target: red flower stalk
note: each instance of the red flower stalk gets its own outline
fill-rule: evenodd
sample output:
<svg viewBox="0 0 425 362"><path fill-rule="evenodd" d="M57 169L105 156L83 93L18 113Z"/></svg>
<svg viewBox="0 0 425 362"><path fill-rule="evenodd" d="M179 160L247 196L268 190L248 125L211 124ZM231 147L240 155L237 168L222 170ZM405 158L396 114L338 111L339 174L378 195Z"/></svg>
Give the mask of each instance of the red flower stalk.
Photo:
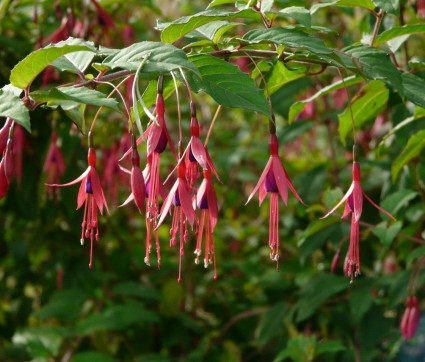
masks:
<svg viewBox="0 0 425 362"><path fill-rule="evenodd" d="M419 310L418 301L416 296L408 296L406 302L406 308L403 315L400 326L401 332L405 340L408 341L413 338L417 330L419 325L420 315Z"/></svg>
<svg viewBox="0 0 425 362"><path fill-rule="evenodd" d="M217 276L215 252L213 232L217 222L218 216L218 208L216 195L211 175L211 171L208 169L203 171L204 178L196 195L196 204L201 213L197 238L197 242L195 252L196 257L195 262L198 265L200 256L202 252L202 243L203 235L205 232L204 253L204 267L207 268L209 264L214 264L214 279L216 280Z"/></svg>
<svg viewBox="0 0 425 362"><path fill-rule="evenodd" d="M354 277L358 276L360 273L359 246L359 223L362 212L363 200L363 196L376 208L380 211L394 220L395 218L377 205L366 195L361 186L360 173L360 166L357 161L353 161L353 167L352 171L353 181L348 191L337 205L324 216L321 219L328 217L331 214L346 201L343 214L341 218L348 216L351 212L352 217L351 221L350 244L349 248L348 265L348 276L350 277L352 282ZM358 158L355 155L355 160Z"/></svg>
<svg viewBox="0 0 425 362"><path fill-rule="evenodd" d="M278 263L279 255L279 225L278 202L280 196L285 205L287 205L288 193L288 187L299 201L305 205L305 204L295 189L287 173L278 156L278 141L276 136L274 133L270 135L270 140L269 144L270 148L270 157L258 182L248 199L246 205L259 190L259 201L260 207L263 202L267 194L270 193L270 208L269 231L269 245L271 249L270 258L275 261L277 270L279 267Z"/></svg>
<svg viewBox="0 0 425 362"><path fill-rule="evenodd" d="M65 164L62 153L60 149L57 144L57 134L53 131L51 135L51 143L49 148L47 154L43 169L46 174L46 184L58 184L60 181L60 179L65 171ZM54 196L53 189L47 188L46 190L49 196L52 197Z"/></svg>
<svg viewBox="0 0 425 362"><path fill-rule="evenodd" d="M159 227L162 223L170 209L172 203L174 206L172 225L170 231L171 238L170 242L170 246L173 247L176 245L176 236L178 231L180 235L179 267L179 271L178 282L181 283L181 271L182 257L184 254L184 242L187 242L188 234L186 221L188 221L193 229L193 224L196 218L196 215L192 205L191 197L188 185L186 179L186 171L183 161L178 166L178 177L165 200L161 210L160 218L157 227Z"/></svg>
<svg viewBox="0 0 425 362"><path fill-rule="evenodd" d="M417 5L417 16L420 18L425 18L425 0L418 0Z"/></svg>
<svg viewBox="0 0 425 362"><path fill-rule="evenodd" d="M66 184L50 184L46 186L59 187L70 186L81 182L77 200L77 210L81 208L84 203L84 212L81 237L80 241L83 246L85 238L90 239L91 244L90 251L90 258L89 267L92 268L93 264L93 240L99 241L98 218L97 210L99 210L102 215L104 206L109 215L109 211L96 167L96 155L95 150L91 147L89 147L88 154L88 167L83 174L76 179Z"/></svg>

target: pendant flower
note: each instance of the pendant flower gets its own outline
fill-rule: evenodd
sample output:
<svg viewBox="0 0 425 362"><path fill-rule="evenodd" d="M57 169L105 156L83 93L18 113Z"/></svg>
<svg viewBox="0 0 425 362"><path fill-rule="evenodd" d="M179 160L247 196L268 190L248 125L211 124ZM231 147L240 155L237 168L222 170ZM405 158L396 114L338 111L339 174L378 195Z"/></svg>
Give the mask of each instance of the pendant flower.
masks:
<svg viewBox="0 0 425 362"><path fill-rule="evenodd" d="M354 161L353 162L352 174L353 180L349 189L347 192L337 205L324 216L321 219L328 217L331 214L340 206L345 202L345 206L343 214L341 218L344 218L350 214L352 214L351 223L350 241L348 259L348 277L350 277L352 282L354 277L357 277L360 273L359 246L359 225L363 204L363 196L376 208L383 213L391 218L395 221L394 217L374 203L365 193L362 188L360 178L360 166L358 162ZM358 158L354 157L355 160Z"/></svg>
<svg viewBox="0 0 425 362"><path fill-rule="evenodd" d="M132 154L132 159L131 180L131 193L127 200L119 207L125 206L133 200L135 203L140 213L143 214L143 207L145 202L146 192L146 188L143 173L140 168L140 158L137 149L133 147Z"/></svg>
<svg viewBox="0 0 425 362"><path fill-rule="evenodd" d="M213 232L217 222L218 216L218 208L216 195L211 175L211 171L208 169L203 171L204 178L197 193L195 201L196 201L197 208L201 210L201 214L198 231L196 248L194 252L196 256L195 263L199 265L199 259L202 252L202 243L203 235L205 232L204 259L204 267L207 268L209 264L214 264L214 279L217 280L217 276L214 241Z"/></svg>
<svg viewBox="0 0 425 362"><path fill-rule="evenodd" d="M92 268L93 264L93 240L99 241L98 218L97 210L99 210L102 215L104 207L109 215L109 211L96 167L96 154L94 149L90 147L88 151L88 167L83 174L76 179L66 184L49 184L46 186L59 187L70 186L81 182L77 200L77 210L81 208L84 203L84 213L82 227L81 240L80 238L81 245L84 245L84 238L90 239L91 244L90 249L90 258L89 267Z"/></svg>
<svg viewBox="0 0 425 362"><path fill-rule="evenodd" d="M406 302L406 308L403 315L400 326L401 332L405 340L408 341L413 338L417 330L419 325L420 315L417 297L415 296L408 296Z"/></svg>
<svg viewBox="0 0 425 362"><path fill-rule="evenodd" d="M260 178L257 184L247 200L246 205L259 190L259 205L261 206L267 194L270 193L270 208L269 231L269 245L271 250L270 254L270 258L275 261L277 270L279 269L278 261L279 257L279 218L278 201L280 196L285 205L287 205L288 193L288 187L299 201L304 205L306 205L296 191L287 173L278 156L278 141L276 136L274 133L270 135L270 140L269 144L270 148L270 157Z"/></svg>
<svg viewBox="0 0 425 362"><path fill-rule="evenodd" d="M177 232L179 232L179 240L180 244L179 257L179 271L178 282L181 283L181 271L182 257L184 254L184 242L187 242L188 237L187 222L188 221L192 228L196 217L192 204L191 196L187 182L185 178L186 176L186 170L183 161L178 166L178 177L165 200L161 210L161 213L157 228L161 225L168 213L173 203L174 209L172 223L170 231L171 238L170 241L170 246L173 247L176 245L176 240Z"/></svg>
<svg viewBox="0 0 425 362"><path fill-rule="evenodd" d="M200 133L200 128L199 123L196 117L196 110L195 106L193 102L191 102L191 114L190 131L191 137L188 145L184 151L181 158L182 160L186 155L186 163L187 167L186 172L186 177L189 183L191 190L197 179L200 175L197 163L200 165L203 170L208 169L212 171L219 182L221 181L216 170L209 154L199 137Z"/></svg>
<svg viewBox="0 0 425 362"><path fill-rule="evenodd" d="M43 170L46 174L46 184L58 184L62 175L65 171L65 165L62 153L60 149L57 144L57 134L53 131L51 135L51 143L47 153L46 159L44 165ZM49 197L53 198L54 194L53 189L47 188L46 190L49 196Z"/></svg>

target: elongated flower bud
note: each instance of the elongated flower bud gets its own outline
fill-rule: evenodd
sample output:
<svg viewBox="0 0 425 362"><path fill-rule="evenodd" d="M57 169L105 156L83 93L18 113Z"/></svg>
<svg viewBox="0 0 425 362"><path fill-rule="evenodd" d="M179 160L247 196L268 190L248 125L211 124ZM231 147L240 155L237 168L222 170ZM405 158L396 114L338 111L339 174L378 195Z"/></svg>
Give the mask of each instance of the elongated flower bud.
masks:
<svg viewBox="0 0 425 362"><path fill-rule="evenodd" d="M331 265L331 271L333 274L336 270L338 266L340 261L341 249L339 248L336 252L333 258Z"/></svg>

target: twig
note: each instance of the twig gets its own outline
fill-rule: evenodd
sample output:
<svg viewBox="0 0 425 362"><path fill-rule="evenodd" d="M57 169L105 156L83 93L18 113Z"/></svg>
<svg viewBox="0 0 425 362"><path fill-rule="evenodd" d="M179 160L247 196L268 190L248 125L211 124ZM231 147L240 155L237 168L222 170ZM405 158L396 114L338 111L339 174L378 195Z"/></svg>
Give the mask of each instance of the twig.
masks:
<svg viewBox="0 0 425 362"><path fill-rule="evenodd" d="M264 308L259 308L248 311L246 311L236 315L229 320L221 329L219 335L223 335L229 328L239 321L243 319L262 314L267 312L270 308L268 307L262 307Z"/></svg>
<svg viewBox="0 0 425 362"><path fill-rule="evenodd" d="M370 46L374 46L374 42L378 33L379 29L384 13L384 12L381 8L380 11L375 15L376 19L375 25L373 31L371 39Z"/></svg>

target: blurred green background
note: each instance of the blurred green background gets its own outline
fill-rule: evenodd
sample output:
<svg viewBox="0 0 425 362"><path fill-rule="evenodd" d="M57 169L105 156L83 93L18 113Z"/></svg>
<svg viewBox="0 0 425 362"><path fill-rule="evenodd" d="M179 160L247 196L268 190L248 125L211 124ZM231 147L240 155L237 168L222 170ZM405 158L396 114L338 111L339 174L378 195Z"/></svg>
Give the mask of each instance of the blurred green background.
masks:
<svg viewBox="0 0 425 362"><path fill-rule="evenodd" d="M339 140L336 98L346 104L346 95L333 93L316 101L311 114L305 113L296 123L286 124L289 106L332 82L339 74L330 69L318 76L300 78L286 84L273 94L281 158L299 193L309 206L303 207L290 194L288 206L280 205L280 228L281 256L279 273L269 258L268 235L268 199L260 209L256 199L245 207L245 202L268 159L268 120L262 115L235 109L223 109L214 127L208 149L224 184L215 183L219 205L219 219L215 232L218 280L213 281L213 270L194 263L194 235L185 247L182 284L177 283L178 249L169 247L169 218L159 230L162 255L161 269L144 265L145 221L134 206L118 209L105 189L112 215L100 217L100 242L95 245L93 271L88 268L89 245L80 246L82 210L75 211L78 185L61 189L59 201L47 198L42 170L52 129L57 131L67 167L61 182L73 180L86 168L87 143L64 112L38 108L31 113L32 134L25 133L22 181L12 183L7 195L0 203L0 360L9 361L268 361L288 359L298 361L385 361L401 359L400 353L412 353L401 338L398 324L403 312L411 266L424 251L418 244L397 235L401 233L423 239L425 169L422 154L404 169L394 184L391 180L391 164L404 147L409 137L425 126L425 118L419 118L383 145L379 143L388 130L384 125L371 135L374 120L367 121L359 131L362 142L361 162L363 188L371 198L397 217L398 222L389 227L376 210L366 203L362 219L371 225L361 226L360 255L363 275L350 284L341 271L351 225L334 217L318 220L343 194L351 182L351 141L344 147ZM99 2L112 17L116 27L108 32L90 1L4 1L0 2L0 86L7 84L12 67L58 30L69 9L73 9L75 18L92 28L88 38L106 46L124 47L127 41L160 40L155 20L169 21L204 10L209 1L132 1L106 0ZM371 32L374 22L372 15L360 9L328 7L314 15L314 25L331 27L333 32L322 35L329 44L340 47L359 40L364 32ZM95 129L95 142L100 155L98 164L101 174L107 162L100 157L121 140L126 120L115 112L104 110ZM386 125L395 126L415 112L392 93L384 114ZM217 107L210 97L200 94L195 97L203 138ZM170 132L176 143L178 138L176 96L172 95L166 102L166 114ZM186 91L181 87L184 140L188 141L189 102ZM117 170L114 182L119 185L118 199L121 204L128 195L130 185L121 185ZM423 36L409 39L411 50L423 56ZM167 149L161 174L164 179L173 168L171 152ZM330 273L331 260L340 245L342 249L340 265L334 274ZM402 2L407 19L415 19L415 2ZM311 7L311 1L274 1L280 7L291 5ZM46 85L40 75L31 89L45 88L56 83L53 76ZM389 16L381 26L389 28L398 21ZM262 61L260 66L266 75L272 64ZM249 24L234 29L233 34L250 29ZM61 83L75 78L69 75L59 75ZM91 118L96 110L88 109Z"/></svg>

